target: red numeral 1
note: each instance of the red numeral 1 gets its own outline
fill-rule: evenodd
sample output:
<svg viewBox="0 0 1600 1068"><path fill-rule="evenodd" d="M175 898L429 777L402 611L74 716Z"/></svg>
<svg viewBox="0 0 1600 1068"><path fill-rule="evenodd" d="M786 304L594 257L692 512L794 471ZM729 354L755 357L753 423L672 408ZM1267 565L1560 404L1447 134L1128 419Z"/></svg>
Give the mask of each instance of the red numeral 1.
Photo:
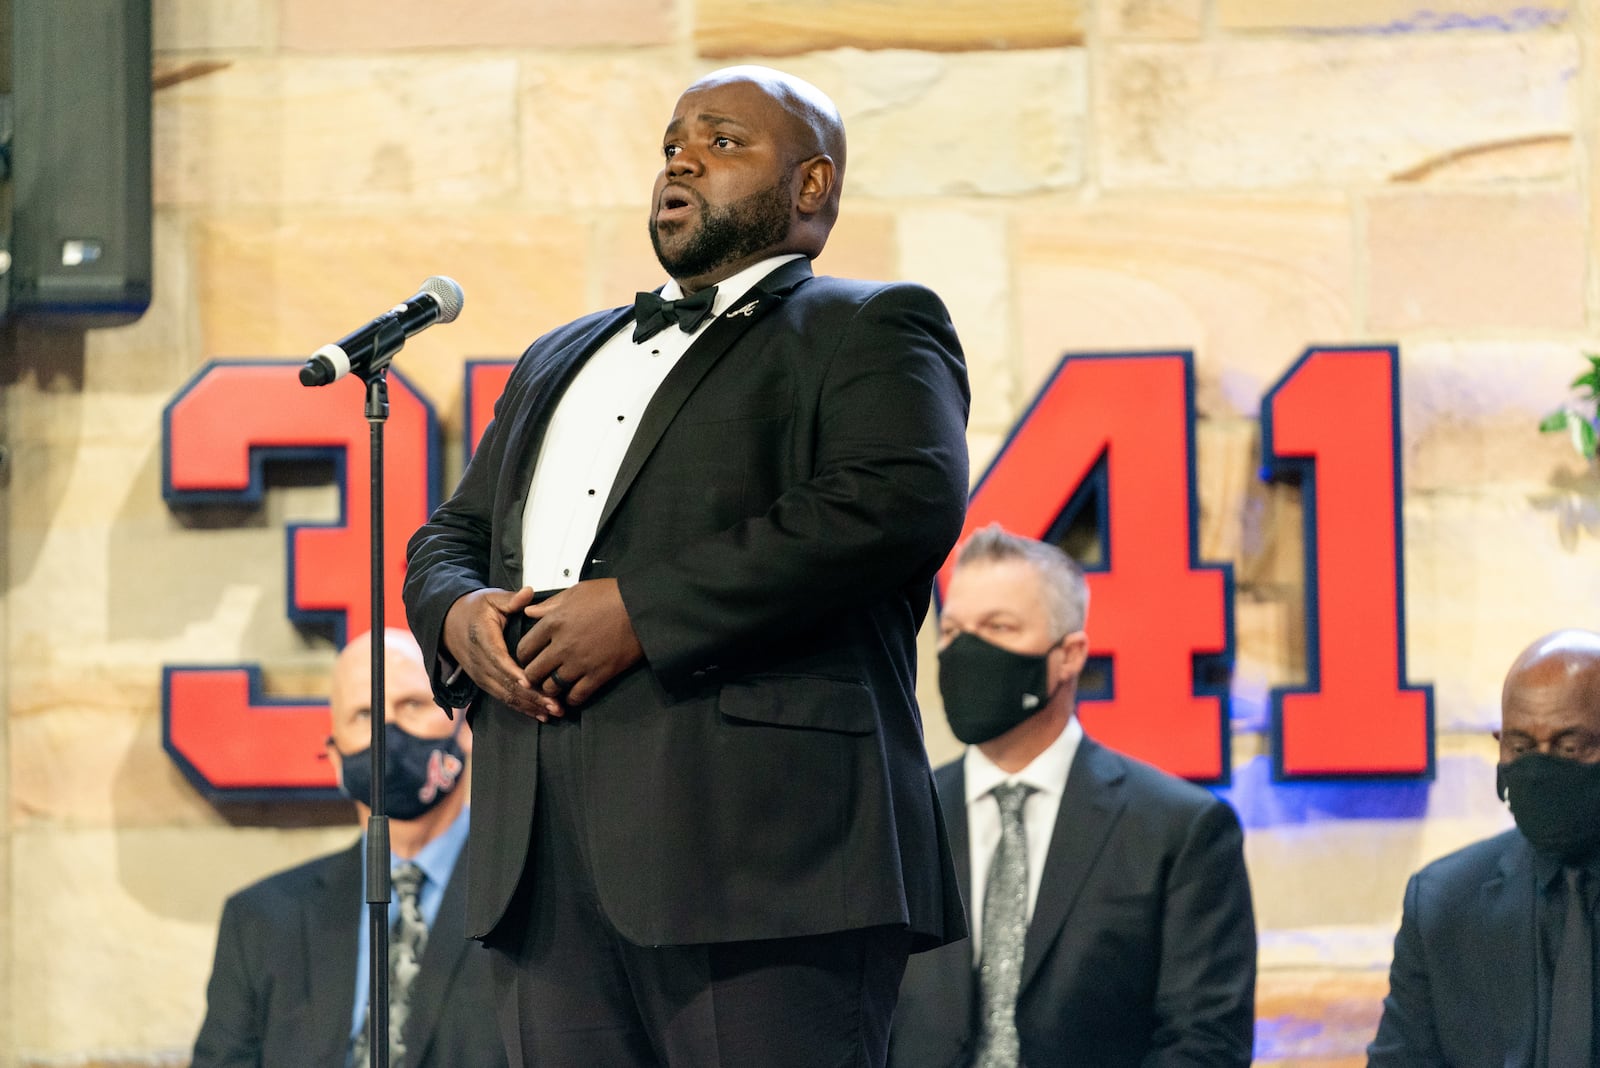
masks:
<svg viewBox="0 0 1600 1068"><path fill-rule="evenodd" d="M1105 566L1089 573L1091 656L1110 658L1114 680L1110 698L1082 701L1079 712L1086 731L1101 742L1193 780L1224 781L1229 771L1227 693L1197 693L1196 658L1232 663L1232 575L1228 566L1201 566L1196 553L1191 364L1186 353L1141 356L1071 357L1063 360L973 493L963 536L994 521L1023 536L1050 538L1090 484L1098 482ZM953 565L947 561L940 588Z"/></svg>
<svg viewBox="0 0 1600 1068"><path fill-rule="evenodd" d="M1389 347L1354 350L1309 349L1263 399L1261 422L1267 475L1301 482L1304 491L1308 686L1277 688L1272 694L1275 771L1282 778L1431 774L1433 767L1432 687L1406 685L1402 598L1403 568L1399 516L1397 351Z"/></svg>

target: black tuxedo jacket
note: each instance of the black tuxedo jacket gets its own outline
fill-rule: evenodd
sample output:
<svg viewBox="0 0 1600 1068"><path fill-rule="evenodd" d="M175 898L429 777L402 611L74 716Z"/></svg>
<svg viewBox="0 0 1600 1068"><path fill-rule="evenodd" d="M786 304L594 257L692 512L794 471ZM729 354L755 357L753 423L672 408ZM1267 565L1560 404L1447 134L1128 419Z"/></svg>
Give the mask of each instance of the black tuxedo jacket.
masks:
<svg viewBox="0 0 1600 1068"><path fill-rule="evenodd" d="M601 904L618 931L638 945L689 944L799 936L879 925L905 925L919 948L962 936L965 928L915 703L915 634L928 606L931 581L960 532L968 484L964 425L969 396L960 349L943 304L923 287L816 278L800 259L778 267L700 335L652 397L608 495L582 579L614 577L646 657L580 710L590 854ZM443 620L454 600L480 587L520 587L523 507L543 434L560 395L582 363L624 322L628 308L584 317L536 341L521 358L458 488L411 540L404 600L443 704L470 705L474 732L474 806L468 924L472 936L493 939L528 860L539 733L535 722L464 685L445 687L439 667Z"/></svg>
<svg viewBox="0 0 1600 1068"><path fill-rule="evenodd" d="M362 848L360 844L267 878L234 895L225 904L207 996L207 1012L194 1048L192 1068L341 1068L345 1064L354 1009L359 927L365 920ZM445 891L412 992L405 1061L394 1068L506 1068L506 1054L487 1006L493 1005L487 952L464 937L465 865L459 863Z"/></svg>
<svg viewBox="0 0 1600 1068"><path fill-rule="evenodd" d="M1436 860L1413 875L1407 886L1381 1023L1368 1052L1370 1068L1430 1068L1510 1068L1533 1065L1540 1045L1540 998L1547 983L1539 963L1536 927L1536 880L1533 849L1515 828Z"/></svg>
<svg viewBox="0 0 1600 1068"><path fill-rule="evenodd" d="M1242 833L1233 810L1208 792L1084 738L1071 765L1026 939L1016 1016L1023 1063L1031 1068L1121 1068L1125 1066L1248 1066L1252 1055L1256 945L1251 895L1242 852ZM977 994L970 941L962 941L910 960L891 1037L890 1068L953 1068L969 1065L974 1049ZM959 759L935 773L965 896L970 884L964 774Z"/></svg>

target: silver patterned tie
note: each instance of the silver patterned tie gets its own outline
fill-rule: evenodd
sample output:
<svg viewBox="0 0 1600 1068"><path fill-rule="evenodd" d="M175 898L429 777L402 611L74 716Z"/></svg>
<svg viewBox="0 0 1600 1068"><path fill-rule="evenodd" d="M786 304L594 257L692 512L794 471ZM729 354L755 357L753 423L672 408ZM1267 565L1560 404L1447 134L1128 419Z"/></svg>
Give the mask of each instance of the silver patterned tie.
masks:
<svg viewBox="0 0 1600 1068"><path fill-rule="evenodd" d="M1027 927L1028 873L1027 845L1023 813L1024 802L1034 788L1018 783L997 785L992 792L1000 808L1001 836L989 869L985 887L978 980L981 1014L979 1040L973 1068L1020 1068L1020 1042L1014 1019Z"/></svg>
<svg viewBox="0 0 1600 1068"><path fill-rule="evenodd" d="M418 973L428 937L428 930L420 908L420 890L425 878L423 870L414 863L408 862L393 870L391 877L398 901L398 914L392 928L389 949L389 1048L391 1065L400 1065L406 1052L403 1031L408 1016L410 990ZM350 1063L357 1068L369 1062L368 1026L365 1022L352 1043Z"/></svg>

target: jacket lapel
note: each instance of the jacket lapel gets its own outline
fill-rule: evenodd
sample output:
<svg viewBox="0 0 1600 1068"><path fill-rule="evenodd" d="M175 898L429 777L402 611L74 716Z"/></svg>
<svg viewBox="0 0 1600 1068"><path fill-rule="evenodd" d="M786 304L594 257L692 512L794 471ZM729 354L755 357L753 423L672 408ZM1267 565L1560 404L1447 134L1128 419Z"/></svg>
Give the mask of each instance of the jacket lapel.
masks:
<svg viewBox="0 0 1600 1068"><path fill-rule="evenodd" d="M968 821L966 809L963 760L958 760L937 772L935 777L946 825L946 830L962 901L969 906L972 900ZM963 1028L973 1017L976 995L971 942L964 939L938 952L951 952L957 954L960 965L955 974L955 988L958 993L956 1004L950 1007L952 1020L959 1021Z"/></svg>
<svg viewBox="0 0 1600 1068"><path fill-rule="evenodd" d="M559 400L578 370L620 326L631 312L631 307L619 307L596 318L590 326L563 342L534 368L526 389L530 403L521 404L506 440L510 443L500 474L502 499L512 502L507 513L516 520L501 524L499 554L514 582L521 583L523 515L539 449Z"/></svg>
<svg viewBox="0 0 1600 1068"><path fill-rule="evenodd" d="M1480 890L1481 912L1484 919L1485 945L1500 947L1497 953L1504 968L1505 982L1485 994L1485 1003L1494 1005L1500 1048L1508 1051L1506 1065L1532 1065L1537 1050L1543 1047L1541 1014L1538 1009L1541 996L1547 997L1548 978L1544 977L1538 958L1536 891L1532 851L1518 835L1501 859L1496 874L1487 879Z"/></svg>
<svg viewBox="0 0 1600 1068"><path fill-rule="evenodd" d="M604 530L653 450L695 387L750 326L769 312L791 290L812 276L809 261L803 258L783 264L757 283L737 304L711 322L670 371L647 406L625 455L602 511L597 530Z"/></svg>
<svg viewBox="0 0 1600 1068"><path fill-rule="evenodd" d="M362 846L359 841L344 852L334 855L318 876L314 890L302 903L310 1005L311 1035L307 1036L307 1046L317 1052L315 1064L342 1064L346 1055L354 1007L359 925L366 920L363 913Z"/></svg>
<svg viewBox="0 0 1600 1068"><path fill-rule="evenodd" d="M1053 942L1057 939L1126 803L1122 789L1123 771L1103 748L1085 735L1079 743L1066 783L1042 875L1038 897L1026 937L1020 989L1025 990L1038 971Z"/></svg>
<svg viewBox="0 0 1600 1068"><path fill-rule="evenodd" d="M405 1030L407 1053L404 1068L425 1063L450 986L469 949L478 950L467 938L465 928L466 890L466 868L464 852L453 869L427 942L420 968L409 998L410 1013Z"/></svg>

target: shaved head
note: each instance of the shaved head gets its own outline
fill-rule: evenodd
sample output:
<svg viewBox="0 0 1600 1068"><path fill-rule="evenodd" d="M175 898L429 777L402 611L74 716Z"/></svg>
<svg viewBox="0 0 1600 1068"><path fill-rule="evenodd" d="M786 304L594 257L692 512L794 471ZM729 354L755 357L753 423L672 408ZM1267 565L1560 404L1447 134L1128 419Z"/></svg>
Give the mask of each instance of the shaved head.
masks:
<svg viewBox="0 0 1600 1068"><path fill-rule="evenodd" d="M1555 632L1540 638L1521 652L1508 672L1502 691L1502 702L1518 699L1522 692L1530 688L1556 688L1577 699L1600 693L1592 688L1600 681L1600 635L1586 630L1569 629Z"/></svg>
<svg viewBox="0 0 1600 1068"><path fill-rule="evenodd" d="M1600 634L1571 628L1543 636L1523 650L1509 670L1502 688L1502 729L1499 733L1503 763L1533 750L1590 762L1600 761Z"/></svg>
<svg viewBox="0 0 1600 1068"><path fill-rule="evenodd" d="M371 675L370 664L372 635L370 631L360 635L347 644L337 657L331 682L330 704L338 708L347 708L355 702L369 702L371 694ZM423 655L414 637L409 631L396 628L386 628L384 632L384 656L387 666L386 681L402 663L420 669L426 680L426 669Z"/></svg>
<svg viewBox="0 0 1600 1068"><path fill-rule="evenodd" d="M785 72L759 65L737 65L711 72L690 86L686 93L737 82L751 82L769 96L789 116L791 145L796 152L793 163L825 154L832 159L835 171L832 205L836 213L846 161L846 139L842 118L833 101L813 84Z"/></svg>

